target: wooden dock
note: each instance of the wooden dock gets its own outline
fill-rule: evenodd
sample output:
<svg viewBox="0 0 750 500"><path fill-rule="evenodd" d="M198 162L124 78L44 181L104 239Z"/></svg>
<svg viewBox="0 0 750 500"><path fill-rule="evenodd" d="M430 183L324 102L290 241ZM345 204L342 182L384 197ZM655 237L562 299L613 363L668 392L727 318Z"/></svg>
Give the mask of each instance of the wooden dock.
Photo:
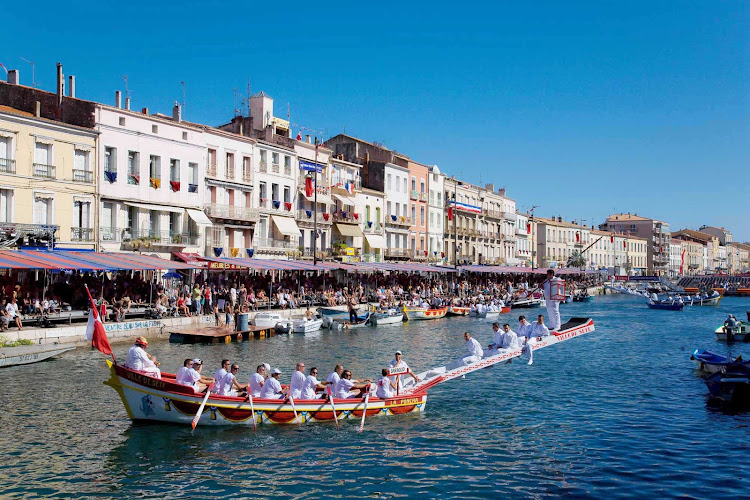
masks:
<svg viewBox="0 0 750 500"><path fill-rule="evenodd" d="M215 326L199 328L180 329L170 330L170 342L177 343L191 344L200 343L230 343L234 341L240 342L252 338L264 338L275 334L275 328L259 327L251 325L248 330L239 331L223 326Z"/></svg>

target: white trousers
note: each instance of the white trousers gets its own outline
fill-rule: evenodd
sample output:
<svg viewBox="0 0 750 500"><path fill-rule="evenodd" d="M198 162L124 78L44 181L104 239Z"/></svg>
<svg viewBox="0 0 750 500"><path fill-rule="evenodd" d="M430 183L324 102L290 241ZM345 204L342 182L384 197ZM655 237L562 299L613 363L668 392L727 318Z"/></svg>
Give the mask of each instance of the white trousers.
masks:
<svg viewBox="0 0 750 500"><path fill-rule="evenodd" d="M553 300L548 300L546 303L547 314L548 318L548 327L550 330L557 329L561 326L561 320L560 316L559 307L560 302Z"/></svg>

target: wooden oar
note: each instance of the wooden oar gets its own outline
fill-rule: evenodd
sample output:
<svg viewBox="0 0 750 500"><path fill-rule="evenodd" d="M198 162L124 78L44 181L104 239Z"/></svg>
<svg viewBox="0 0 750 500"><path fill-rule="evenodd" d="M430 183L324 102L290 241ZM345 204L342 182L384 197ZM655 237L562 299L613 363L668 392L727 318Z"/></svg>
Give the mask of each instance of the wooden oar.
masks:
<svg viewBox="0 0 750 500"><path fill-rule="evenodd" d="M206 389L206 394L192 422L192 431L194 431L203 412L207 401L210 395L210 389L212 386Z"/></svg>
<svg viewBox="0 0 750 500"><path fill-rule="evenodd" d="M254 408L253 399L251 394L248 390L248 397L251 408L251 413L253 421L254 426L254 430L257 431L257 424L254 412Z"/></svg>
<svg viewBox="0 0 750 500"><path fill-rule="evenodd" d="M361 423L359 429L360 434L363 431L365 420L366 415L367 407L369 400L370 393L369 390L369 386L367 387L368 391L365 397L363 415L362 413Z"/></svg>
<svg viewBox="0 0 750 500"><path fill-rule="evenodd" d="M294 413L295 419L298 423L298 427L301 427L301 422L299 419L298 413L297 413L295 405L290 391L288 398L292 407Z"/></svg>
<svg viewBox="0 0 750 500"><path fill-rule="evenodd" d="M330 404L333 412L335 423L336 423L337 431L339 430L339 426L338 422L337 415L333 399L334 399L333 394L333 392L329 384L327 388L328 391Z"/></svg>

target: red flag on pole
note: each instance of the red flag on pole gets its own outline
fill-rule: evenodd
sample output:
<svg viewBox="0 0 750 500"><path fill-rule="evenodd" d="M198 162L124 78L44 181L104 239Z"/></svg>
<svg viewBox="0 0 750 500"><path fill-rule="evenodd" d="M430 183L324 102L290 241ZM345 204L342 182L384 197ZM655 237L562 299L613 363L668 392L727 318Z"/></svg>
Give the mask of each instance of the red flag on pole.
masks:
<svg viewBox="0 0 750 500"><path fill-rule="evenodd" d="M576 242L579 242L580 240L580 236L579 232L576 232Z"/></svg>
<svg viewBox="0 0 750 500"><path fill-rule="evenodd" d="M95 302L91 296L89 289L86 287L87 294L90 301L90 307L89 318L86 331L86 338L91 341L93 346L105 355L112 355L112 350L102 323L99 317L99 314Z"/></svg>
<svg viewBox="0 0 750 500"><path fill-rule="evenodd" d="M529 223L528 222L526 226L527 234L531 234L531 224Z"/></svg>
<svg viewBox="0 0 750 500"><path fill-rule="evenodd" d="M614 235L613 235L609 238L611 239L611 243L614 243Z"/></svg>
<svg viewBox="0 0 750 500"><path fill-rule="evenodd" d="M305 179L305 193L307 197L311 197L314 193L313 186L313 180L311 176L307 176Z"/></svg>
<svg viewBox="0 0 750 500"><path fill-rule="evenodd" d="M453 209L452 207L448 207L447 210L448 220L451 221L453 220Z"/></svg>

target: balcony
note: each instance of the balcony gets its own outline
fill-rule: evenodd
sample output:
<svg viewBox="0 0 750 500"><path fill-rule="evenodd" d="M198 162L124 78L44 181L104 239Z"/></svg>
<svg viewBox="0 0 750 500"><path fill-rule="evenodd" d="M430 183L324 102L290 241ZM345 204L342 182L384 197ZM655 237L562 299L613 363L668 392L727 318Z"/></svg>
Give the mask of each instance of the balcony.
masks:
<svg viewBox="0 0 750 500"><path fill-rule="evenodd" d="M130 241L133 247L168 246L179 246L181 247L198 245L199 235L187 233L176 233L171 231L147 230L141 230L127 229L122 236L122 241Z"/></svg>
<svg viewBox="0 0 750 500"><path fill-rule="evenodd" d="M235 176L235 169L234 165L227 165L226 172L226 179L229 180L234 180Z"/></svg>
<svg viewBox="0 0 750 500"><path fill-rule="evenodd" d="M259 172L262 173L267 173L268 171L268 166L266 161L260 161L259 168Z"/></svg>
<svg viewBox="0 0 750 500"><path fill-rule="evenodd" d="M280 173L280 165L277 163L273 163L272 165L271 172L276 174Z"/></svg>
<svg viewBox="0 0 750 500"><path fill-rule="evenodd" d="M417 200L419 199L419 195L417 191L416 190L412 190L411 192L410 190L410 199L413 200Z"/></svg>
<svg viewBox="0 0 750 500"><path fill-rule="evenodd" d="M297 213L297 222L303 224L313 224L316 220L320 224L326 224L330 225L332 222L330 214L325 214L321 212L314 213L313 210L299 209ZM326 215L329 217L326 220Z"/></svg>
<svg viewBox="0 0 750 500"><path fill-rule="evenodd" d="M71 227L71 241L77 241L86 242L93 241L93 228Z"/></svg>
<svg viewBox="0 0 750 500"><path fill-rule="evenodd" d="M514 222L517 220L517 215L513 212L503 212L502 215L505 220L508 220Z"/></svg>
<svg viewBox="0 0 750 500"><path fill-rule="evenodd" d="M330 258L333 255L329 249L318 249L316 253L318 259ZM302 257L313 258L313 249L310 247L305 247L302 252Z"/></svg>
<svg viewBox="0 0 750 500"><path fill-rule="evenodd" d="M38 163L33 163L33 176L42 178L55 179L56 177L56 167L53 165L42 164Z"/></svg>
<svg viewBox="0 0 750 500"><path fill-rule="evenodd" d="M419 195L419 200L422 201L426 202L428 199L428 194L424 192L420 192Z"/></svg>
<svg viewBox="0 0 750 500"><path fill-rule="evenodd" d="M393 248L386 248L385 251L385 256L393 258L410 258L412 254L411 249Z"/></svg>
<svg viewBox="0 0 750 500"><path fill-rule="evenodd" d="M292 176L291 165L285 165L284 168L284 175L288 176Z"/></svg>
<svg viewBox="0 0 750 500"><path fill-rule="evenodd" d="M398 216L386 216L386 226L409 227L413 225L413 221L410 217Z"/></svg>
<svg viewBox="0 0 750 500"><path fill-rule="evenodd" d="M102 242L120 242L122 238L121 231L116 227L109 226L100 227L100 238Z"/></svg>
<svg viewBox="0 0 750 500"><path fill-rule="evenodd" d="M254 243L254 247L260 249L272 250L274 249L283 250L298 249L299 245L295 242L283 240L279 240L271 238L257 238Z"/></svg>
<svg viewBox="0 0 750 500"><path fill-rule="evenodd" d="M517 227L515 230L515 234L518 236L528 237L529 235L526 228L521 228Z"/></svg>
<svg viewBox="0 0 750 500"><path fill-rule="evenodd" d="M73 169L73 175L72 179L74 182L87 183L93 183L93 172L86 170Z"/></svg>
<svg viewBox="0 0 750 500"><path fill-rule="evenodd" d="M257 209L253 208L227 205L213 204L206 204L204 207L204 211L206 215L213 218L229 220L236 220L248 222L257 222L259 219L259 213Z"/></svg>
<svg viewBox="0 0 750 500"><path fill-rule="evenodd" d="M250 169L244 169L242 175L242 181L245 182L252 182L252 173Z"/></svg>
<svg viewBox="0 0 750 500"><path fill-rule="evenodd" d="M503 219L503 212L495 210L483 210L484 215L491 218L498 219Z"/></svg>
<svg viewBox="0 0 750 500"><path fill-rule="evenodd" d="M0 173L9 173L14 174L16 173L15 168L15 160L10 159L6 158L0 158Z"/></svg>
<svg viewBox="0 0 750 500"><path fill-rule="evenodd" d="M360 214L352 212L346 212L340 211L333 213L333 218L334 222L355 222L355 223L360 221Z"/></svg>
<svg viewBox="0 0 750 500"><path fill-rule="evenodd" d="M382 226L379 222L371 221L372 223L370 226L366 221L363 225L363 231L364 233L373 234L381 233L383 229L383 224Z"/></svg>
<svg viewBox="0 0 750 500"><path fill-rule="evenodd" d="M208 163L206 167L206 171L205 176L216 177L217 175L217 167L216 163Z"/></svg>

